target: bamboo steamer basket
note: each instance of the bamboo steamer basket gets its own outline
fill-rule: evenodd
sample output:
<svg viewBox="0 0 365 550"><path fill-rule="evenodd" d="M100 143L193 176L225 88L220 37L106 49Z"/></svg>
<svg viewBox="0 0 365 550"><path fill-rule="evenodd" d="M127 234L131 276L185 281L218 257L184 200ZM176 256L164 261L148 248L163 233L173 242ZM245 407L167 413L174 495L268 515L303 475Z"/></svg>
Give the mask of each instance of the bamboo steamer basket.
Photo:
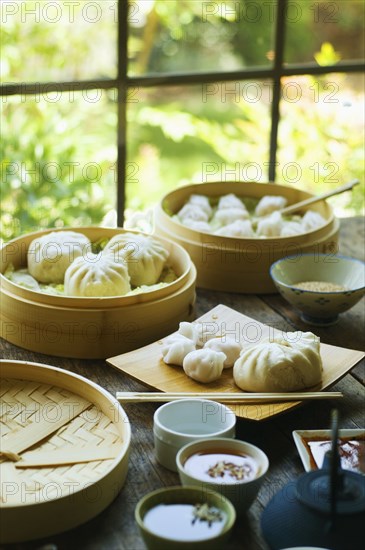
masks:
<svg viewBox="0 0 365 550"><path fill-rule="evenodd" d="M164 196L155 209L155 233L160 236L167 236L186 249L197 269L197 287L220 291L257 294L278 292L271 279L269 269L273 262L283 257L307 252L330 253L337 253L339 224L330 205L325 200L311 205L311 209L321 214L327 222L319 228L290 237L242 238L224 237L201 232L188 228L172 218L186 202L191 194L200 194L215 198L231 193L243 198L259 199L265 195L281 195L287 199L288 206L313 196L305 191L273 183L229 182L212 182L185 186L177 189Z"/></svg>
<svg viewBox="0 0 365 550"><path fill-rule="evenodd" d="M96 516L112 502L123 486L127 474L131 433L128 417L118 402L104 389L80 376L49 365L16 361L0 361L1 400L2 420L0 467L1 498L0 503L0 543L13 543L46 537L75 527ZM15 461L11 453L19 455L20 460Z"/></svg>
<svg viewBox="0 0 365 550"><path fill-rule="evenodd" d="M90 359L105 358L132 350L156 340L175 329L182 320L191 321L194 315L196 270L184 248L168 239L156 237L170 252L168 262L177 274L177 280L162 288L137 295L99 298L88 298L57 296L27 289L12 282L3 275L10 263L16 268L25 267L28 247L33 239L54 230L46 230L20 237L6 244L1 251L0 277L1 289L0 335L8 341L25 349L50 355ZM71 229L86 235L92 241L125 232L123 229L89 227Z"/></svg>

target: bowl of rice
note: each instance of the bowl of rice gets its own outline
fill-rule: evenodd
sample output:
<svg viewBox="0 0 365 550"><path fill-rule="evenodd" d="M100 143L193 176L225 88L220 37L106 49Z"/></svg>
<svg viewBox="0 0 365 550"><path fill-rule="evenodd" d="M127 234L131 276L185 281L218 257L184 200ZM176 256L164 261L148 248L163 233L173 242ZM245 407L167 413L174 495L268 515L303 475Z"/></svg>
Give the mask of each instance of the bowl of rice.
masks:
<svg viewBox="0 0 365 550"><path fill-rule="evenodd" d="M320 326L328 326L338 322L340 314L352 308L363 296L365 292L365 262L354 258L339 255L319 254L314 252L306 254L289 256L276 261L270 268L270 274L275 285L282 296L288 302L297 310L302 320L309 324Z"/></svg>

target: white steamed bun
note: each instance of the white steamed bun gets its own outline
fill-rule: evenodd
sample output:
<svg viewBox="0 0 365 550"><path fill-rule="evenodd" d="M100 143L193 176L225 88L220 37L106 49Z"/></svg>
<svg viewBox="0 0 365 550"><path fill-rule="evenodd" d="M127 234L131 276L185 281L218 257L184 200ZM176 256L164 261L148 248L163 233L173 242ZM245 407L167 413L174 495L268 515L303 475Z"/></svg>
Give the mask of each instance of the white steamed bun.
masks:
<svg viewBox="0 0 365 550"><path fill-rule="evenodd" d="M55 231L36 238L30 243L27 254L27 258L28 270L31 276L41 283L63 283L66 270L72 263L75 259L83 254L87 254L91 247L91 243L87 237L81 233L70 231Z"/></svg>
<svg viewBox="0 0 365 550"><path fill-rule="evenodd" d="M115 261L112 255L101 254L97 255L93 254L89 254L88 256L76 258L66 271L65 276L65 292L66 296L95 297L120 296L125 294L130 291L129 277L126 265Z"/></svg>
<svg viewBox="0 0 365 550"><path fill-rule="evenodd" d="M292 332L272 339L268 338L244 350L234 364L233 373L234 381L242 390L256 392L283 392L297 391L314 386L322 380L322 362L320 354L320 339L311 332Z"/></svg>
<svg viewBox="0 0 365 550"><path fill-rule="evenodd" d="M144 285L152 285L157 283L160 277L169 253L159 241L148 235L127 232L115 235L107 244L104 250L105 254L112 253L116 262L123 262L127 265L131 285L137 287Z"/></svg>

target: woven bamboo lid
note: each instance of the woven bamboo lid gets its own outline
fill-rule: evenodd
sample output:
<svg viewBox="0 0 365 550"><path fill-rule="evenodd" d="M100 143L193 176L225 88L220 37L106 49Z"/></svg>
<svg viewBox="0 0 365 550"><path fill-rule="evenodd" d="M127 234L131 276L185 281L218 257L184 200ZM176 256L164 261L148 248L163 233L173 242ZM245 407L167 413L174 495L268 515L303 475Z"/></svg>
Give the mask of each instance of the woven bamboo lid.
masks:
<svg viewBox="0 0 365 550"><path fill-rule="evenodd" d="M0 400L1 428L0 451L1 514L0 539L2 543L16 542L43 537L75 527L101 512L115 497L123 485L126 476L131 433L128 419L123 409L110 394L95 384L82 377L48 365L15 361L0 361L1 396Z"/></svg>

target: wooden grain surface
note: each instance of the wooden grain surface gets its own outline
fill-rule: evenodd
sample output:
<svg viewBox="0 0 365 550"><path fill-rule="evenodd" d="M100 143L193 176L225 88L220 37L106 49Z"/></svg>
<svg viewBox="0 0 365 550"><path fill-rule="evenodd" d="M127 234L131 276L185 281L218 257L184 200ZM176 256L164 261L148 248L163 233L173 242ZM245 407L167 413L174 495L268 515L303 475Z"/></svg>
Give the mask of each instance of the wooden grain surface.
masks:
<svg viewBox="0 0 365 550"><path fill-rule="evenodd" d="M178 484L178 476L159 465L154 456L152 424L152 415L159 405L149 403L124 405L132 427L132 448L127 479L124 487L109 508L92 521L74 530L39 541L0 547L4 550L77 550L145 550L144 545L134 521L134 509L139 499L148 492L161 487ZM283 485L296 478L304 471L292 437L292 430L324 429L329 427L332 402L322 401L308 403L295 410L259 423L241 419L237 422L237 437L259 446L267 453L270 461L269 473L255 502L246 516L237 521L231 539L223 550L269 550L260 532L260 516L268 501ZM197 316L202 315L220 303L232 308L269 326L283 331L308 330L297 315L278 294L260 296L232 294L199 290L197 304ZM130 391L144 391L145 387L100 360L94 361L51 357L27 351L1 340L0 347L4 358L39 362L61 367L89 378L114 394L117 390ZM364 395L364 360L331 389L345 393L344 398L336 402L340 416L342 428L364 428L365 422ZM316 328L314 332L327 344L364 351L365 346L364 337L364 299L351 310L342 314L339 324L325 328ZM364 259L365 226L363 218L341 219L340 253Z"/></svg>

